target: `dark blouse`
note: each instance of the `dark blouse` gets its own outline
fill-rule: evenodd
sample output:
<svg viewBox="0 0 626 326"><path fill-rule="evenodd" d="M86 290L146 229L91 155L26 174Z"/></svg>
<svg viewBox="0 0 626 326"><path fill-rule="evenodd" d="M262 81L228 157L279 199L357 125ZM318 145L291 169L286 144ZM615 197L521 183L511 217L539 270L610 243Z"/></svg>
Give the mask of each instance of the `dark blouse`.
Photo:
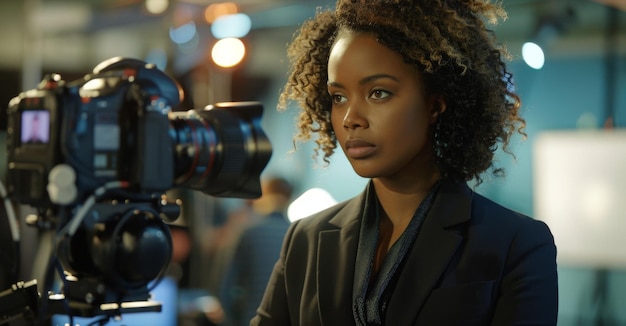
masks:
<svg viewBox="0 0 626 326"><path fill-rule="evenodd" d="M381 207L371 181L367 189L363 213L356 259L353 289L353 312L356 323L361 326L370 325L381 325L385 315L387 304L401 269L404 258L412 246L427 213L432 205L438 189L438 182L432 189L417 208L407 228L400 237L392 246L387 253L377 274L373 275L374 262L379 235L379 228L381 212Z"/></svg>

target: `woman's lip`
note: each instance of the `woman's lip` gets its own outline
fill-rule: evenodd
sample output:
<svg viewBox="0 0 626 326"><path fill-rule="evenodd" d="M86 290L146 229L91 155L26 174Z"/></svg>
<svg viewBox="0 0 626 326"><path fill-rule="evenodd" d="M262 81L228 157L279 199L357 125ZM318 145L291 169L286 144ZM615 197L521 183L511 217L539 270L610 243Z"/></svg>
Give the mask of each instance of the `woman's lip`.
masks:
<svg viewBox="0 0 626 326"><path fill-rule="evenodd" d="M356 159L364 158L368 156L375 151L376 147L375 145L368 142L361 140L355 139L346 141L345 145L346 151L346 155L351 158Z"/></svg>

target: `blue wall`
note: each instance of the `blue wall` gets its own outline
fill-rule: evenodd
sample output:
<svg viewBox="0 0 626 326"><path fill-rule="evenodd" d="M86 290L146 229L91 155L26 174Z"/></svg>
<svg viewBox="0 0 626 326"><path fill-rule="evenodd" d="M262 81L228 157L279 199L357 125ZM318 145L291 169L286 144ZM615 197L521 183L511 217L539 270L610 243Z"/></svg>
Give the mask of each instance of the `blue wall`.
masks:
<svg viewBox="0 0 626 326"><path fill-rule="evenodd" d="M527 122L528 139L524 141L516 139L512 148L516 156L516 161L506 154L499 153L498 159L507 172L507 177L482 184L478 191L504 205L533 216L533 197L532 148L535 139L542 131L583 128L589 126L583 121L589 121L589 117L596 117L596 128L602 127L605 114L607 89L604 57L580 57L548 61L543 69L538 71L529 68L519 61L510 65L516 79L518 88L523 101L523 114ZM560 288L560 325L570 325L574 324L591 325L595 317L597 301L594 297L595 285L594 271L588 269L569 266L559 266ZM626 312L623 308L623 303L626 298L626 272L614 270L609 272L608 284L609 288L609 312L603 315L611 321L610 325L626 325ZM615 98L615 126L624 127L626 123L626 66L623 58L615 68L617 74Z"/></svg>

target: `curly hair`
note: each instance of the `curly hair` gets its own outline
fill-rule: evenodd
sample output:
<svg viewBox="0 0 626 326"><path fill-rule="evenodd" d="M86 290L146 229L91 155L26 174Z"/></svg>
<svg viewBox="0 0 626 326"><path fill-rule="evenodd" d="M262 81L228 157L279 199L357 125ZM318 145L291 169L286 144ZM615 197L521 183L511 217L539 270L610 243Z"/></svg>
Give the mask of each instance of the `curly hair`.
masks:
<svg viewBox="0 0 626 326"><path fill-rule="evenodd" d="M436 163L443 177L467 181L475 178L480 183L482 173L491 168L493 175L502 175L502 169L494 167L493 156L499 145L507 152L510 137L516 132L524 135L525 120L519 115L520 100L513 90L512 74L507 69L504 60L509 58L505 48L496 42L494 32L487 28L487 24L496 24L499 19L506 19L506 13L500 4L484 0L338 0L335 11L318 9L314 18L304 23L296 34L286 53L290 62L290 74L279 99L278 110L286 109L290 101L296 101L301 109L297 124L299 130L293 141L310 141L312 134L317 133L316 145L314 157L323 152L323 159L326 164L338 145L330 120L331 98L327 90L327 67L330 51L340 32L351 31L368 33L376 37L379 42L400 54L405 62L414 66L422 73L428 92L444 96L447 109L438 117L433 134Z"/></svg>

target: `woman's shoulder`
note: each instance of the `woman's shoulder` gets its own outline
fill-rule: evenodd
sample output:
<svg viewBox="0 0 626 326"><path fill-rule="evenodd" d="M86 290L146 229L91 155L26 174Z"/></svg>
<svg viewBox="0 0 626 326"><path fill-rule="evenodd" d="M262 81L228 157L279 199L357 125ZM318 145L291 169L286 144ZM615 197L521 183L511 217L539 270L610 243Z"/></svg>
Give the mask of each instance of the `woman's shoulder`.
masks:
<svg viewBox="0 0 626 326"><path fill-rule="evenodd" d="M357 220L361 213L362 205L362 194L335 204L334 205L312 214L302 219L297 221L299 228L310 229L317 229L315 230L341 227L347 223Z"/></svg>
<svg viewBox="0 0 626 326"><path fill-rule="evenodd" d="M504 220L508 223L526 223L535 219L528 215L505 206L479 193L474 192L472 200L472 211L473 215L479 215L489 217L498 220Z"/></svg>
<svg viewBox="0 0 626 326"><path fill-rule="evenodd" d="M514 233L518 234L531 233L537 235L542 235L547 238L553 238L549 229L546 223L530 216L502 205L487 197L478 193L474 193L472 201L472 218L473 224L479 224L497 230L501 233Z"/></svg>
<svg viewBox="0 0 626 326"><path fill-rule="evenodd" d="M487 197L473 189L465 182L452 180L443 180L439 190L433 207L440 215L445 214L459 215L459 217L453 218L447 217L448 224L453 225L460 222L471 221L471 224L480 224L484 226L516 225L521 224L532 223L533 219L529 216L505 206Z"/></svg>

